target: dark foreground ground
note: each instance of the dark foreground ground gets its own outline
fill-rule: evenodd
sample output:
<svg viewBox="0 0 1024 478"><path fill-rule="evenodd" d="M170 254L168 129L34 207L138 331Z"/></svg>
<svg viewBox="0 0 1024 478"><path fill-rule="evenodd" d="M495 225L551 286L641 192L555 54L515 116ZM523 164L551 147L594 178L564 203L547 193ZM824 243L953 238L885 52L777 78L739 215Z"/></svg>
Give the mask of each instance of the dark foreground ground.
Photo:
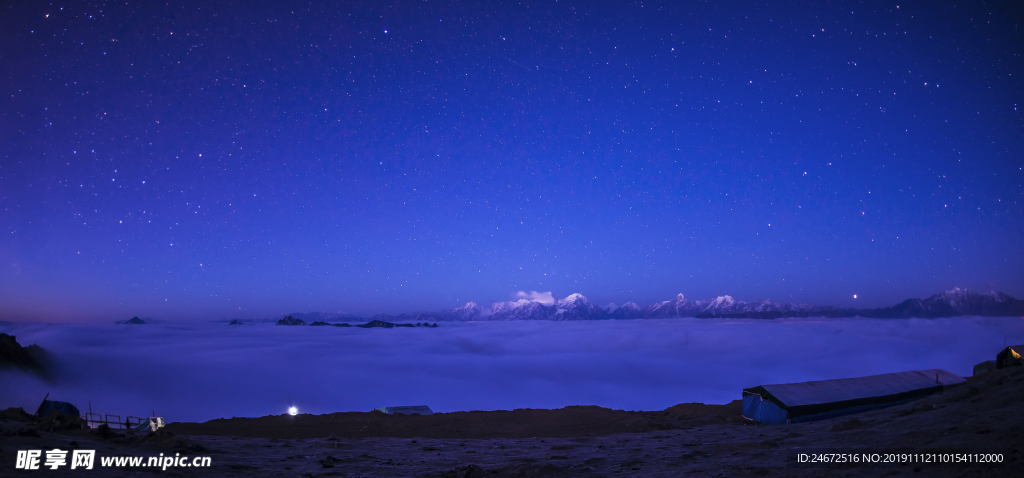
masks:
<svg viewBox="0 0 1024 478"><path fill-rule="evenodd" d="M777 426L757 426L740 418L738 404L713 406L686 403L660 412L628 412L589 407L569 407L558 410L525 410L490 412L467 412L406 417L367 413L285 416L170 424L163 433L131 437L116 434L104 437L91 430L45 431L56 424L33 422L10 410L0 416L0 476L110 476L453 477L750 476L979 476L1016 476L1024 466L1024 367L994 371L935 395L900 406L815 423ZM173 468L169 470L110 468L89 470L14 471L17 449L96 449L99 456L129 455L134 456L168 455L211 456L212 468ZM1003 464L800 464L795 461L796 453L1002 453Z"/></svg>

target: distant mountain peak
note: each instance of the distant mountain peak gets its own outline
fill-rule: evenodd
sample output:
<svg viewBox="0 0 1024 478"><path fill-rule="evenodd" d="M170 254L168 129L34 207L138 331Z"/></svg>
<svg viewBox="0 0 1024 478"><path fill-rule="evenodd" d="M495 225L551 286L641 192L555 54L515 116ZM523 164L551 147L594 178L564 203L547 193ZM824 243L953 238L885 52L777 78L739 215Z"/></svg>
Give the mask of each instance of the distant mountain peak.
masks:
<svg viewBox="0 0 1024 478"><path fill-rule="evenodd" d="M557 302L559 305L566 304L585 303L589 303L585 296L579 293L574 293Z"/></svg>
<svg viewBox="0 0 1024 478"><path fill-rule="evenodd" d="M379 317L394 322L500 320L576 320L661 318L741 318L770 319L788 317L833 317L907 318L911 317L930 318L974 315L981 316L1024 316L1024 302L1001 292L979 293L969 289L955 287L923 299L909 299L890 307L874 309L849 309L798 303L780 303L765 299L748 302L740 301L727 294L707 300L688 300L681 292L672 299L642 307L631 301L617 307L613 302L604 307L594 306L582 293L572 293L562 299L555 299L550 292L521 292L517 294L518 300L495 302L485 308L472 301L460 307L434 312L413 313ZM325 315L321 313L297 314L278 322L284 325L298 325L303 323L302 319Z"/></svg>
<svg viewBox="0 0 1024 478"><path fill-rule="evenodd" d="M720 296L712 300L705 309L718 309L731 307L737 304L734 298L728 295L723 295L725 296Z"/></svg>

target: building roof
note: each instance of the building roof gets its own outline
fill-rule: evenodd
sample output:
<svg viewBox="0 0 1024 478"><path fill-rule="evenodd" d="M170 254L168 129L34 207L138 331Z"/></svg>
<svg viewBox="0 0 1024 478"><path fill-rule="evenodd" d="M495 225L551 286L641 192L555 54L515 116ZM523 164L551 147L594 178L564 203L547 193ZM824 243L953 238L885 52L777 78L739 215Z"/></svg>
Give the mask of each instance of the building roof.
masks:
<svg viewBox="0 0 1024 478"><path fill-rule="evenodd" d="M871 398L902 394L928 388L958 384L966 381L961 377L941 369L924 370L892 373L862 377L783 384L765 385L746 390L752 393L760 393L760 388L786 408L807 406L838 402L848 402Z"/></svg>
<svg viewBox="0 0 1024 478"><path fill-rule="evenodd" d="M44 417L55 411L68 415L79 416L80 414L79 410L75 406L68 402L58 401L53 401L44 399L36 411L36 417Z"/></svg>
<svg viewBox="0 0 1024 478"><path fill-rule="evenodd" d="M1012 346L1008 346L1001 351L999 355L1001 355L1011 349L1014 351L1019 355L1020 355L1024 356L1024 345L1010 345Z"/></svg>

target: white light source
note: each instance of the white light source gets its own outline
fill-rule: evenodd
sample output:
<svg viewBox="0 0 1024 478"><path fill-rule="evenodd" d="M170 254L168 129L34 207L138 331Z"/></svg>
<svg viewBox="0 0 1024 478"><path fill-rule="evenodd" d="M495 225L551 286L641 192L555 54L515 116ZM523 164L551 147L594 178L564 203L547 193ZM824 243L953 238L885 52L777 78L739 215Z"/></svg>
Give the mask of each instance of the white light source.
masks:
<svg viewBox="0 0 1024 478"><path fill-rule="evenodd" d="M294 416L298 414L298 408L293 406L288 408L288 414L292 416Z"/></svg>
<svg viewBox="0 0 1024 478"><path fill-rule="evenodd" d="M855 295L854 293L853 298L856 299L857 297L856 293Z"/></svg>

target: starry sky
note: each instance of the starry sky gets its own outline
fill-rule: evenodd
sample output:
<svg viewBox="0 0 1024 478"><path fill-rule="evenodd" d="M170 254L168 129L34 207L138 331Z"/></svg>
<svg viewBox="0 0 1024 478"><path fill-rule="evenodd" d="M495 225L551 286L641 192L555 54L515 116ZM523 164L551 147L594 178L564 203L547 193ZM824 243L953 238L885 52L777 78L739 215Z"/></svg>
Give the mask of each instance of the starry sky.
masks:
<svg viewBox="0 0 1024 478"><path fill-rule="evenodd" d="M596 303L653 303L681 293L698 300L726 294L739 298L873 308L959 286L1024 296L1024 57L1024 16L1020 2L572 2L369 1L365 2L41 2L14 0L0 8L0 320L117 321L136 315L166 320L266 317L300 311L337 311L366 315L436 309L510 299L518 291L580 292Z"/></svg>

